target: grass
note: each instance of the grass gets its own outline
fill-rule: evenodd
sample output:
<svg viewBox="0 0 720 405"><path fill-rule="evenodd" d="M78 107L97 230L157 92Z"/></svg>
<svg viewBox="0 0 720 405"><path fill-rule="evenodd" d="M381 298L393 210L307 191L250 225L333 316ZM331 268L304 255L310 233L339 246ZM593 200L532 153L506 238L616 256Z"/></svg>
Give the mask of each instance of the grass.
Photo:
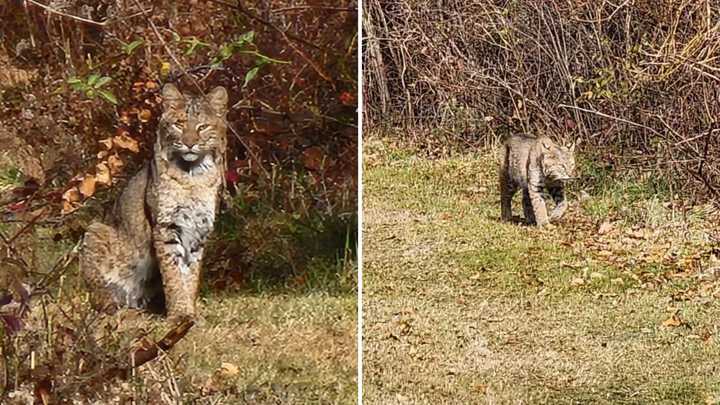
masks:
<svg viewBox="0 0 720 405"><path fill-rule="evenodd" d="M617 178L605 181L615 187L592 189L583 203L574 202L566 217L556 227L542 229L500 222L494 156L481 152L433 160L422 159L407 148L399 150L384 139L370 138L365 143L364 200L364 404L406 403L719 403L720 385L715 358L720 355L718 309L712 302L720 293L719 283L698 278L710 267L715 213L707 207L678 210L659 187L649 187L647 182ZM516 214L521 211L518 199L514 206ZM674 313L680 322L671 322Z"/></svg>
<svg viewBox="0 0 720 405"><path fill-rule="evenodd" d="M60 283L53 285L51 293L33 300L25 329L15 337L0 336L13 346L9 369L28 369L31 351L40 370L47 370L45 364L68 364L62 371L50 368L54 400L70 401L69 392L82 391L81 403L89 398L104 403L134 400L138 403L187 404L286 404L294 403L347 404L357 402L357 321L356 268L350 251L345 257L318 256L310 259L302 271L302 283L290 274L288 280L264 279L257 268L254 277L218 288L210 280L202 286L198 305L199 321L172 350L138 369L129 381L106 381L100 386L87 383L94 374L90 369L98 359L127 358L128 349L138 337L146 336L158 341L172 326L165 319L131 310L121 310L114 315L100 316L90 307L75 265L70 267ZM22 251L36 253L32 262L39 270L49 269L62 254L72 247L66 242L53 242L52 232L38 226L30 237L23 238ZM32 397L32 385L24 384L11 393L15 398ZM29 381L37 381L44 371L32 372ZM242 264L227 263L233 271L240 271ZM70 344L66 336L74 336Z"/></svg>
<svg viewBox="0 0 720 405"><path fill-rule="evenodd" d="M221 292L205 289L197 307L201 318L185 337L168 353L139 368L129 381L106 381L103 387L82 387L85 396L102 402L134 399L137 403L190 404L272 404L300 403L337 404L355 403L357 398L356 298L354 294L339 295L334 290L299 293L290 290L257 292L253 287L247 290ZM77 336L89 332L97 343L73 348L63 347L67 364L71 365L62 376L58 373L52 377L55 384L54 399L69 400L70 387L88 380L92 374L72 377L79 359L92 359L85 351L100 348L109 354L121 357L137 337L146 335L156 341L172 327L163 318L129 310L121 310L113 315L100 317L90 308L75 276L72 271L63 281L61 290L43 299L45 306L35 301L26 327L16 340L19 353L34 350L37 364L44 364L58 353L58 343L49 344L44 335L64 328ZM33 391L27 384L11 395L16 397ZM61 330L52 340L61 342L64 336Z"/></svg>

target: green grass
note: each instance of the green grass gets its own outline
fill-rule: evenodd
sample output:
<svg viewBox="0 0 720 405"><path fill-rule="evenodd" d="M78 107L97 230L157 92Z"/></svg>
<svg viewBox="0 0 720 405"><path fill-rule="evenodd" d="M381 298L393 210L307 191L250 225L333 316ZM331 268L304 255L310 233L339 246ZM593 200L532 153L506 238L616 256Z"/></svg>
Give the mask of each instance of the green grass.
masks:
<svg viewBox="0 0 720 405"><path fill-rule="evenodd" d="M468 154L428 161L407 150L395 151L383 140L369 139L367 145L364 178L364 402L370 404L403 403L712 403L720 398L720 380L714 368L720 351L717 330L718 311L711 298L716 285L700 283L693 275L707 263L713 226L701 209L680 214L664 206L666 194L643 181L590 189L590 200L574 205L557 227L542 229L500 222L495 158L488 154ZM669 327L662 324L676 309L687 326ZM611 219L612 231L598 235L599 224ZM633 211L622 210L623 204L632 204ZM518 199L514 205L516 214L521 211ZM685 291L685 299L672 298Z"/></svg>
<svg viewBox="0 0 720 405"><path fill-rule="evenodd" d="M240 284L216 288L211 279L203 284L198 305L199 321L170 352L139 368L129 381L109 380L104 388L86 384L89 376L75 369L79 358L92 365L93 356L100 353L125 358L132 342L146 334L157 341L173 326L163 318L125 309L111 316L99 316L90 306L75 263L69 267L61 285L52 284L50 294L33 301L26 328L18 340L11 367L28 368L26 356L34 350L37 364L57 363L57 353L62 352L64 361L71 366L66 371L69 377L57 373L53 378L55 399L69 400L66 393L75 391L74 384L91 398L106 403L111 398L132 398L139 403L152 403L161 397L167 403L257 404L292 403L346 404L357 401L357 316L356 261L349 246L352 241L344 239L336 243L348 254L341 256L334 252L307 258L298 270L301 280L291 273L282 281L260 273L260 267ZM64 241L53 242L53 230L37 226L34 232L15 242L38 271L32 278L40 278L73 245ZM91 333L93 344L66 344L64 329L49 325L60 325L75 334ZM242 271L242 267L225 262L230 270ZM23 386L15 394L20 395L33 387ZM52 335L54 343L49 345L46 335ZM289 239L288 243L297 243L297 239ZM268 239L269 244L281 242Z"/></svg>
<svg viewBox="0 0 720 405"><path fill-rule="evenodd" d="M308 292L284 291L220 291L205 289L198 302L199 321L171 351L137 369L128 383L118 380L106 381L105 388L84 385L83 393L104 403L111 398L133 398L140 403L149 403L162 396L169 403L257 404L290 403L347 404L357 401L357 362L356 329L357 300L355 294L335 294L324 291ZM68 364L77 365L76 358L92 358L83 354L83 350L103 350L109 355L124 358L132 342L143 335L158 341L172 326L164 318L123 309L114 315L99 317L87 304L84 291L73 268L64 280L61 294L56 290L44 300L45 305L34 304L18 344L19 352L35 351L37 364L44 364L56 354L57 345L48 345L44 338L50 330L46 328L45 316L50 316L51 324L77 331L88 329L97 343L63 347L62 330L53 338L61 347ZM54 376L56 399L68 399L69 384L82 384L88 377L67 377ZM74 366L66 371L73 376Z"/></svg>

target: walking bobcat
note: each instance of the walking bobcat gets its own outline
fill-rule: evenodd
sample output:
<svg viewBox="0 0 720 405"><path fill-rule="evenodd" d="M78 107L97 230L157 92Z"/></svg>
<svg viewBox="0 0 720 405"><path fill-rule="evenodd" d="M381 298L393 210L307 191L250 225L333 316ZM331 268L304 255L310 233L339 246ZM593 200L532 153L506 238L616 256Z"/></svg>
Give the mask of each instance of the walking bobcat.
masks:
<svg viewBox="0 0 720 405"><path fill-rule="evenodd" d="M80 262L81 274L93 290L94 300L97 304L109 300L117 305L134 308L159 310L164 305L169 316L194 316L200 278L200 269L205 242L213 227L224 175L227 125L224 118L227 111L228 94L223 87L217 87L206 96L194 97L182 94L173 84L167 84L162 88L163 112L158 124L157 135L152 158L129 182L117 201L111 214L104 223L96 222L89 226L85 235Z"/></svg>
<svg viewBox="0 0 720 405"><path fill-rule="evenodd" d="M558 146L547 137L531 138L520 136L511 136L503 145L499 174L501 201L501 218L509 222L512 218L511 201L516 192L521 188L523 195L523 208L525 219L528 223L543 226L562 217L568 206L564 190L565 182L573 177L575 172L574 144L568 147L564 146ZM556 205L548 218L546 204L542 194L546 188Z"/></svg>

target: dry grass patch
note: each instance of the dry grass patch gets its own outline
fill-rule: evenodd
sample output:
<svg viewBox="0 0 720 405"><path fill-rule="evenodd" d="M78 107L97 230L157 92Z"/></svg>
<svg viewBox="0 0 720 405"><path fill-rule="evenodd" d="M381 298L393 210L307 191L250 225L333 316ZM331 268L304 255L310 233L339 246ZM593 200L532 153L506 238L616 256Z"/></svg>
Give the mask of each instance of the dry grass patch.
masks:
<svg viewBox="0 0 720 405"><path fill-rule="evenodd" d="M620 197L593 190L582 204L574 203L564 221L555 228L540 229L500 222L494 157L486 154L468 154L436 160L420 159L407 149L396 151L382 140L371 139L366 146L372 159L365 167L364 224L364 383L365 403L690 403L718 401L720 394L715 358L720 355L718 309L714 302L720 294L720 285L706 274L713 268L714 226L718 214L706 207L684 208L660 194L635 199L625 212L606 202ZM590 207L603 204L609 209L603 218ZM598 232L607 219L610 225Z"/></svg>
<svg viewBox="0 0 720 405"><path fill-rule="evenodd" d="M14 345L14 357L0 364L8 370L28 370L31 360L36 364L28 379L33 384L23 384L8 395L8 403L24 403L38 397L37 386L49 373L49 399L85 403L126 403L133 400L139 403L175 404L180 403L215 404L279 404L302 403L337 404L355 403L357 398L356 297L354 293L340 295L335 290L300 293L289 290L206 292L198 303L201 318L185 337L168 352L133 371L129 378L106 378L108 369L127 359L131 348L140 340L157 341L173 326L162 318L131 310L121 310L112 316L101 315L91 309L83 290L79 286L72 270L57 289L32 304L23 329L17 336L2 336Z"/></svg>

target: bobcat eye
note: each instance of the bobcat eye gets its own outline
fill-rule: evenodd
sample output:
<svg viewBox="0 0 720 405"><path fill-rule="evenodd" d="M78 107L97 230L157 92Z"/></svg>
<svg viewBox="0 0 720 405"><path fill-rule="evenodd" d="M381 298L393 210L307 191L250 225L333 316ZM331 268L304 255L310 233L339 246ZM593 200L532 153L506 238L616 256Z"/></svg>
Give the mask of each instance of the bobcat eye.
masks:
<svg viewBox="0 0 720 405"><path fill-rule="evenodd" d="M209 128L209 125L205 124L199 124L196 128L197 131L203 131L208 128Z"/></svg>
<svg viewBox="0 0 720 405"><path fill-rule="evenodd" d="M171 128L177 131L182 131L182 127L176 123L175 123L171 125Z"/></svg>

